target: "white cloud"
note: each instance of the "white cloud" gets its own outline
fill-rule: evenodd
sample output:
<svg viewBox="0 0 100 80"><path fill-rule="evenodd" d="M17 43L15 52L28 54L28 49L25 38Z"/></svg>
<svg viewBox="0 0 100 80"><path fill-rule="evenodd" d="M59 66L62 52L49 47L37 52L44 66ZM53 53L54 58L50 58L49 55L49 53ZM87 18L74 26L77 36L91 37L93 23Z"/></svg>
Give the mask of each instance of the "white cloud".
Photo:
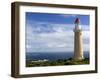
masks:
<svg viewBox="0 0 100 80"><path fill-rule="evenodd" d="M67 18L68 17L77 17L77 15L73 14L72 15L70 14L71 15L65 14L60 15Z"/></svg>
<svg viewBox="0 0 100 80"><path fill-rule="evenodd" d="M28 49L31 48L31 45L26 45L26 49L27 47Z"/></svg>
<svg viewBox="0 0 100 80"><path fill-rule="evenodd" d="M59 43L51 43L46 45L48 46L46 47L54 48L54 47L58 48L62 48L67 46L67 44L63 43L59 44L61 43L57 44Z"/></svg>
<svg viewBox="0 0 100 80"><path fill-rule="evenodd" d="M35 22L33 26L33 24L25 26L27 27L26 30L26 48L28 52L37 52L35 51L42 52L51 52L49 51L53 52L57 52L68 51L73 51L74 49L74 33L73 31L74 25L70 24L67 25L63 24L57 24L41 23L37 22L37 23ZM84 50L87 51L89 50L89 30L87 26L85 25L83 28L83 34L84 32L83 36ZM43 29L43 28L53 30L53 32L48 31L47 33L46 30ZM45 24L45 28L44 26L43 24Z"/></svg>

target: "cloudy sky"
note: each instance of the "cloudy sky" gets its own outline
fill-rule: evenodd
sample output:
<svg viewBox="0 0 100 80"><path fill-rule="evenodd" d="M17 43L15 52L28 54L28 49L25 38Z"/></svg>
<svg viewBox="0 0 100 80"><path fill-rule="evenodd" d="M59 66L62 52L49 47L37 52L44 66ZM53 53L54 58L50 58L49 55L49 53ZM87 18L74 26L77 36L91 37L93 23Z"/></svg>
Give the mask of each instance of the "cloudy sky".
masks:
<svg viewBox="0 0 100 80"><path fill-rule="evenodd" d="M25 41L26 47L26 52L73 52L74 50L74 34L73 30L75 26L74 22L77 17L80 19L80 26L82 27L83 33L83 37L84 51L89 51L89 16L87 15L83 15L67 14L58 14L42 13L36 13L26 12L26 29L25 33L26 37L26 43Z"/></svg>

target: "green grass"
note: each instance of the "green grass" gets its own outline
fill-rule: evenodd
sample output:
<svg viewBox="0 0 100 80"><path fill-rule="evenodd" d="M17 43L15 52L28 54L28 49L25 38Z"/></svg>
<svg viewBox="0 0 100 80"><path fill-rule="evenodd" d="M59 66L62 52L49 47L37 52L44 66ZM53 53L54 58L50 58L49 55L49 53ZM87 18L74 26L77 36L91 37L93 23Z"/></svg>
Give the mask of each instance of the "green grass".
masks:
<svg viewBox="0 0 100 80"><path fill-rule="evenodd" d="M46 66L55 66L68 65L76 65L89 64L89 60L90 59L86 58L82 60L76 61L71 59L71 58L69 59L59 59L55 61L48 61L40 62L36 62L29 60L26 61L26 67L33 67Z"/></svg>

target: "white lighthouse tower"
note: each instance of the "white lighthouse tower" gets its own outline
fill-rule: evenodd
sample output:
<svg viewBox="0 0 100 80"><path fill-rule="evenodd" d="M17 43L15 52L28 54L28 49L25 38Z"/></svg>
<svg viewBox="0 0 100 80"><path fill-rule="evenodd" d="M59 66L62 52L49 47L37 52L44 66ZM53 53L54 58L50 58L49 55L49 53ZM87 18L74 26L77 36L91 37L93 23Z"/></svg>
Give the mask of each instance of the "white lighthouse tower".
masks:
<svg viewBox="0 0 100 80"><path fill-rule="evenodd" d="M76 60L80 60L84 59L83 52L83 47L82 34L82 30L80 25L80 21L79 18L76 18L75 23L74 36L74 55L73 59Z"/></svg>

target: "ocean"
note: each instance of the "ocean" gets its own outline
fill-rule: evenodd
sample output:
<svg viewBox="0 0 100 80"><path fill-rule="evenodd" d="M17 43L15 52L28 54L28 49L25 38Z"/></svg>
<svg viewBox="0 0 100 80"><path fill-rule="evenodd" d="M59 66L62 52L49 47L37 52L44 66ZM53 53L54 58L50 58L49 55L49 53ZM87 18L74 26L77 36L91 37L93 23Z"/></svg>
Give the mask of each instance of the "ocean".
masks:
<svg viewBox="0 0 100 80"><path fill-rule="evenodd" d="M62 59L66 59L73 58L74 53L72 52L54 52L56 53L50 52L52 53L48 52L49 53L45 52L46 53L40 52L27 52L26 55L26 60L45 60L43 59L54 61L55 60ZM89 52L84 52L84 56L85 58L89 58Z"/></svg>

